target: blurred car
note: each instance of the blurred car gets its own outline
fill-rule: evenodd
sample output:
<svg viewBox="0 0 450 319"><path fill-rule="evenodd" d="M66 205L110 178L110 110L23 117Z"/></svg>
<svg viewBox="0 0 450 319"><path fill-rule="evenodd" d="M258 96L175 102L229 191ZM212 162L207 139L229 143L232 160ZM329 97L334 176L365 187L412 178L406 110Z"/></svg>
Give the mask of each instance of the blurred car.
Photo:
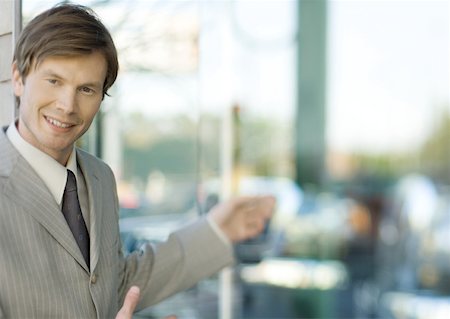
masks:
<svg viewBox="0 0 450 319"><path fill-rule="evenodd" d="M377 281L380 291L380 315L389 318L421 318L420 313L426 313L427 318L442 318L441 309L450 309L450 247L450 193L448 188L438 185L425 175L411 174L400 179L391 192L389 209L381 222L379 230L378 267ZM413 307L415 315L410 314ZM415 306L411 307L412 302Z"/></svg>

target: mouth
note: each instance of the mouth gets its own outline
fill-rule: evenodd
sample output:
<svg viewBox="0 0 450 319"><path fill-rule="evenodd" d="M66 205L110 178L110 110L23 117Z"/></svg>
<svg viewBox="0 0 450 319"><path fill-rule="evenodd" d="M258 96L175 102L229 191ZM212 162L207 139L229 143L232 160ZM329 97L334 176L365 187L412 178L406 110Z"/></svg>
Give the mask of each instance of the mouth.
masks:
<svg viewBox="0 0 450 319"><path fill-rule="evenodd" d="M74 124L63 122L60 121L56 119L46 116L44 116L45 120L50 124L58 128L66 129L67 128L74 126Z"/></svg>

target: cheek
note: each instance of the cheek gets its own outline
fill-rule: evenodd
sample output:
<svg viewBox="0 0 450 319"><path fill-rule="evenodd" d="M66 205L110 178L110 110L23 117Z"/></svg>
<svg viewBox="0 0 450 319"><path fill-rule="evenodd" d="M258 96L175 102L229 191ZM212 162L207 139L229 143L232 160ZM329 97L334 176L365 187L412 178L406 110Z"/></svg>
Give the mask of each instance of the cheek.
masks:
<svg viewBox="0 0 450 319"><path fill-rule="evenodd" d="M26 84L22 86L22 93L20 97L20 107L27 108L31 110L31 108L36 108L40 105L48 104L52 99L51 93L43 87L35 84L27 82Z"/></svg>
<svg viewBox="0 0 450 319"><path fill-rule="evenodd" d="M26 90L24 90L22 95L20 97L20 104L18 109L20 117L22 118L26 118L31 119L33 115L34 111L33 110L33 104L30 100L27 94Z"/></svg>
<svg viewBox="0 0 450 319"><path fill-rule="evenodd" d="M98 104L95 104L88 106L82 116L85 123L86 123L89 127L95 116L99 110L99 106Z"/></svg>

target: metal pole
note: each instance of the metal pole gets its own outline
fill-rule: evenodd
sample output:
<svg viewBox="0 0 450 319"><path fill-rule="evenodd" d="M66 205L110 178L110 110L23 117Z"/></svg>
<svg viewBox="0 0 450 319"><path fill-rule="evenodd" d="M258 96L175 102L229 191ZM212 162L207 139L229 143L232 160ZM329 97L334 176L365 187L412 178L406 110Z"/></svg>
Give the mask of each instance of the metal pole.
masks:
<svg viewBox="0 0 450 319"><path fill-rule="evenodd" d="M221 167L221 175L222 179L221 192L221 199L224 200L231 198L233 192L232 188L233 182L233 153L234 148L233 137L233 123L232 112L227 108L223 116L222 127ZM220 273L219 280L219 319L233 319L233 271L232 267L227 267Z"/></svg>

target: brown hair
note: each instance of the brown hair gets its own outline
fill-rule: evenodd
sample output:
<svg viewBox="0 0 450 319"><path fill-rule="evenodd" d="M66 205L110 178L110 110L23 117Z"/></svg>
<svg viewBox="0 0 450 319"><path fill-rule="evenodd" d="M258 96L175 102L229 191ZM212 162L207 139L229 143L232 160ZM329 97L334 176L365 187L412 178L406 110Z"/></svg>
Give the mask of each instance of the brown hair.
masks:
<svg viewBox="0 0 450 319"><path fill-rule="evenodd" d="M35 67L47 57L52 56L73 56L89 54L95 51L101 52L104 56L106 60L108 69L103 87L103 95L107 94L107 90L112 86L116 79L118 71L118 63L117 52L110 33L99 19L92 9L81 5L71 4L60 4L40 14L30 21L21 33L16 45L13 59L16 63L21 76L25 79L33 67Z"/></svg>

